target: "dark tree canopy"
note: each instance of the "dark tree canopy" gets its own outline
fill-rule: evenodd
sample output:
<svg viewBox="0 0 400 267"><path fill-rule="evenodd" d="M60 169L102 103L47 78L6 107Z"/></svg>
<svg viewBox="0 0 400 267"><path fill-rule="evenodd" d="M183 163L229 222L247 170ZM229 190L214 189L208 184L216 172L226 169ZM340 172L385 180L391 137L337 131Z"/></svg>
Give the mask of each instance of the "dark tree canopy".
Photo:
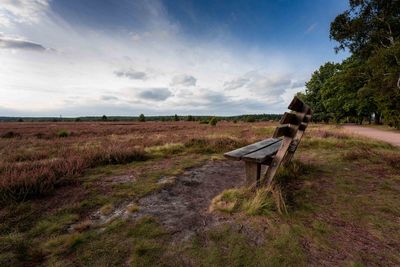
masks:
<svg viewBox="0 0 400 267"><path fill-rule="evenodd" d="M349 0L349 9L337 16L331 24L330 38L338 42L336 52L347 49L351 52L351 56L339 64L329 62L320 67L306 84L306 93L300 95L315 111L314 119L321 121L333 120L337 122L349 120L360 122L367 118L369 122L373 116L378 124L382 118L386 124L400 128L400 24L400 0Z"/></svg>

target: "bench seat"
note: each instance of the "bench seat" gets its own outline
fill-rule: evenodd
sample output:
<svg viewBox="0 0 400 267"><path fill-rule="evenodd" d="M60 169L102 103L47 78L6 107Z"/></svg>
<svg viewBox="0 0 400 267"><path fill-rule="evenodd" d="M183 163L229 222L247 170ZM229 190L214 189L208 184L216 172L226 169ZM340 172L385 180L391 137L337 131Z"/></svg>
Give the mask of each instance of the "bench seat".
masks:
<svg viewBox="0 0 400 267"><path fill-rule="evenodd" d="M246 161L254 162L258 163L263 164L267 163L277 152L282 144L282 140L280 139L279 141L272 144L268 146L248 154L242 157L243 160Z"/></svg>
<svg viewBox="0 0 400 267"><path fill-rule="evenodd" d="M223 155L227 158L236 160L255 161L262 163L261 159L264 154L268 157L275 154L279 148L282 141L282 138L269 138L241 148L226 153ZM254 155L254 160L252 159Z"/></svg>
<svg viewBox="0 0 400 267"><path fill-rule="evenodd" d="M272 180L281 164L285 164L289 162L293 156L308 124L311 120L312 116L312 109L296 96L295 96L289 105L290 112L285 112L280 121L280 125L276 127L272 138L266 139L250 145L225 153L224 156L229 159L238 160L243 160L245 164L246 178L246 184L252 186L254 185L259 186L261 182L265 185L271 184ZM263 171L263 181L261 181L261 171Z"/></svg>

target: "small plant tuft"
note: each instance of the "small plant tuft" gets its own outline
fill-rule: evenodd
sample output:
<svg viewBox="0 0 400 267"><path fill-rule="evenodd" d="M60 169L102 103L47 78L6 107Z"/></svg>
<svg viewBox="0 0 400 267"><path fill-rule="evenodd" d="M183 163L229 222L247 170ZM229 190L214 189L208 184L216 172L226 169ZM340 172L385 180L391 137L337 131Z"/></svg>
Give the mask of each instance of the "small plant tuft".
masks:
<svg viewBox="0 0 400 267"><path fill-rule="evenodd" d="M218 122L218 119L216 117L212 117L209 122L210 125L212 126L216 126Z"/></svg>
<svg viewBox="0 0 400 267"><path fill-rule="evenodd" d="M62 138L70 136L70 132L69 132L66 130L61 130L57 132L57 136Z"/></svg>

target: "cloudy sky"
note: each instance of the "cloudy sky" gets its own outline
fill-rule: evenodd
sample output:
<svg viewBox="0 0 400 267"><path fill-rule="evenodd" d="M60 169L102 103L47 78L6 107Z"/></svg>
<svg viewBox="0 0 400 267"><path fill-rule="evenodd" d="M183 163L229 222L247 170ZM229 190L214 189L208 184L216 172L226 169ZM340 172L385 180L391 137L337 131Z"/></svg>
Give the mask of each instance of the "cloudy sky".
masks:
<svg viewBox="0 0 400 267"><path fill-rule="evenodd" d="M247 113L279 113L284 111L289 101L295 93L304 89L304 84L318 66L327 61L340 61L346 54L334 54L335 43L329 40L329 25L335 16L347 8L347 0L288 0L240 1L176 0L0 0L0 116L42 116L121 115L135 115L203 114L231 115Z"/></svg>

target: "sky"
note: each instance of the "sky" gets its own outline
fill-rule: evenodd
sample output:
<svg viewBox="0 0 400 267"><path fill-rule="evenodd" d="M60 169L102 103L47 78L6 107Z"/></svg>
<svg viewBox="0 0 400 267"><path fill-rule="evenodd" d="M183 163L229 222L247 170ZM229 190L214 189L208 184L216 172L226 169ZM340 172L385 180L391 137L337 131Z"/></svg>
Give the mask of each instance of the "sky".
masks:
<svg viewBox="0 0 400 267"><path fill-rule="evenodd" d="M141 113L148 115L231 115L263 113L283 113L294 94L305 89L305 83L319 66L328 61L341 62L347 55L345 51L335 55L334 48L336 43L328 38L330 22L340 13L348 8L348 0L266 0L262 1L222 0L117 0L0 0L0 116L91 116L112 115L135 116Z"/></svg>

